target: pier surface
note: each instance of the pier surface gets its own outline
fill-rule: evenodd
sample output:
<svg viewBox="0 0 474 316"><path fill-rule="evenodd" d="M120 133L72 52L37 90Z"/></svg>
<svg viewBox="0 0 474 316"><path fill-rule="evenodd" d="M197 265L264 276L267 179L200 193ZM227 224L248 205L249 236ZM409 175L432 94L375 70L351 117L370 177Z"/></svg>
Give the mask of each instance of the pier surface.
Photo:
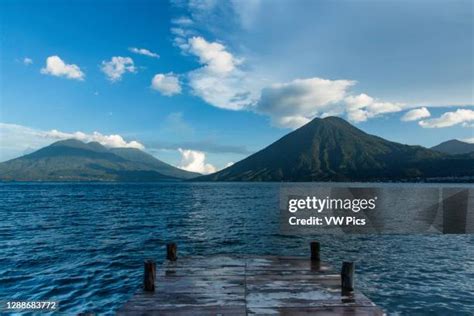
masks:
<svg viewBox="0 0 474 316"><path fill-rule="evenodd" d="M140 290L116 313L120 315L243 315L262 314L291 315L363 315L368 316L383 315L382 310L360 292L356 291L349 294L341 294L341 277L338 271L333 270L326 264L301 257L286 257L264 256L244 257L215 256L211 257L190 257L180 258L176 261L166 261L157 269L155 292L147 292Z"/></svg>

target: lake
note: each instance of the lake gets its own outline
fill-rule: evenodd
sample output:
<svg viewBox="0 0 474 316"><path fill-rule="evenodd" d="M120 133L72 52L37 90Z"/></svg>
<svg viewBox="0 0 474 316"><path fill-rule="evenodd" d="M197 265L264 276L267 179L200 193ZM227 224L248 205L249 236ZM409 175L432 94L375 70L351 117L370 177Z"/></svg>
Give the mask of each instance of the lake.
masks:
<svg viewBox="0 0 474 316"><path fill-rule="evenodd" d="M172 241L178 242L179 255L216 254L242 254L309 255L308 242L313 239L321 241L321 257L339 269L342 260L356 260L356 287L392 315L411 315L416 313L430 315L471 315L474 310L474 235L330 235L295 237L279 234L279 183L177 183L170 182L145 184L129 183L0 183L0 301L13 300L59 300L59 311L70 314L86 311L112 315L141 285L143 260L150 257L159 261L165 256L165 243Z"/></svg>

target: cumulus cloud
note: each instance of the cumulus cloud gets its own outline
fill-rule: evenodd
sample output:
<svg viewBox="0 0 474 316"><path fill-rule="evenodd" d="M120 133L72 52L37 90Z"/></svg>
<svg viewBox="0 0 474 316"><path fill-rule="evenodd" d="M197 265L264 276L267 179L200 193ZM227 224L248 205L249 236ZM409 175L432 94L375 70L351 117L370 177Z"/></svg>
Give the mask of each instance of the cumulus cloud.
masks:
<svg viewBox="0 0 474 316"><path fill-rule="evenodd" d="M147 49L143 48L130 47L129 50L133 53L150 57L154 58L158 58L160 57L158 54L151 51Z"/></svg>
<svg viewBox="0 0 474 316"><path fill-rule="evenodd" d="M175 43L183 52L197 57L201 67L188 73L187 78L192 92L209 104L220 108L234 110L248 110L269 116L274 126L288 128L297 128L303 125L315 117L325 117L331 115L345 116L353 122L362 122L375 117L390 113L399 112L406 108L406 104L400 103L388 102L374 98L366 94L353 95L349 90L357 81L347 79L333 80L316 77L301 79L296 79L288 82L268 84L269 79L258 75L256 71L244 64L244 59L236 57L223 43L216 41L209 41L201 36L197 36L192 28L194 20L199 21L200 14L209 11L202 8L213 8L216 4L209 5L185 3L192 18L180 18L175 20L171 31L175 36ZM251 8L242 8L237 5L238 13L244 24L252 24L252 17L261 4L257 3Z"/></svg>
<svg viewBox="0 0 474 316"><path fill-rule="evenodd" d="M25 57L23 60L23 64L27 66L33 64L33 60L30 58L29 57Z"/></svg>
<svg viewBox="0 0 474 316"><path fill-rule="evenodd" d="M275 62L266 62L257 54L246 55L247 47L239 41L235 42L232 34L228 34L226 30L238 28L245 30L255 29L256 23L264 21L266 11L260 0L251 1L251 3L234 0L223 2L212 0L176 0L171 2L180 9L180 15L173 22L171 32L175 37L174 42L185 54L197 56L202 67L188 73L189 85L193 93L209 104L224 109L254 111L270 117L272 124L280 127L297 128L316 116L321 117L332 115L344 117L356 123L379 117L387 116L393 113L415 109L414 105L379 99L369 93L357 94L348 87L342 89L343 98L324 105L312 100L324 97L324 91L320 89L308 89L315 92L293 92L291 88L297 85L286 78L281 82L281 77L286 77L287 73L281 70L273 71ZM278 104L266 106L268 100L279 91L283 98L287 98L286 105L282 105L283 112ZM423 119L428 117L421 108L405 114L403 119ZM309 106L293 106L292 99L306 98L311 101ZM329 82L342 81L356 83L346 78L332 78L342 80L330 80L316 76L308 79L296 79L300 80L321 79ZM204 33L225 40L227 44L218 40L212 41L199 35ZM423 106L431 108L434 104L417 103L416 108ZM279 49L280 42L275 39L273 48ZM282 82L283 87L276 87L270 83ZM219 25L206 23L211 20L220 21ZM331 98L333 90L328 90L326 95ZM239 51L233 51L230 47L240 47ZM447 106L443 101L439 106Z"/></svg>
<svg viewBox="0 0 474 316"><path fill-rule="evenodd" d="M101 71L105 73L109 80L113 82L120 81L123 75L127 72L133 73L137 71L133 61L130 57L126 57L116 56L117 57L112 57L110 61L102 61Z"/></svg>
<svg viewBox="0 0 474 316"><path fill-rule="evenodd" d="M306 79L297 79L287 83L282 83L274 84L266 88L261 91L261 96L255 107L255 111L269 115L272 119L272 123L277 126L282 127L296 128L306 123L312 118L327 112L334 112L335 108L341 107L337 103L343 100L348 88L355 84L355 81L345 80L331 80L319 78L310 78Z"/></svg>
<svg viewBox="0 0 474 316"><path fill-rule="evenodd" d="M431 119L419 121L418 123L421 127L426 128L441 128L448 127L456 125L461 124L466 127L472 127L471 123L474 123L474 110L464 109L459 109L452 112L447 112L443 114L438 118Z"/></svg>
<svg viewBox="0 0 474 316"><path fill-rule="evenodd" d="M384 102L376 99L366 94L350 95L349 89L357 82L350 80L331 80L314 77L316 78L297 79L287 83L274 84L261 90L261 96L254 109L256 112L265 114L270 116L272 124L278 127L291 128L295 129L305 124L315 117L326 117L332 115L346 115L348 119L354 122L363 122L370 118L389 113L398 112L404 108L405 104L401 103Z"/></svg>
<svg viewBox="0 0 474 316"><path fill-rule="evenodd" d="M180 148L178 149L182 156L181 163L179 167L180 168L187 171L196 172L204 174L208 174L216 172L216 168L210 164L205 162L206 156L204 152Z"/></svg>
<svg viewBox="0 0 474 316"><path fill-rule="evenodd" d="M146 148L142 144L137 141L127 141L121 136L116 134L106 135L96 132L90 134L78 131L71 133L54 130L42 130L16 124L0 123L0 160L10 159L24 154L25 152L35 150L48 145L55 141L73 138L86 142L95 141L107 147L124 147L142 149Z"/></svg>
<svg viewBox="0 0 474 316"><path fill-rule="evenodd" d="M207 41L201 37L192 37L184 44L179 46L185 51L198 57L199 63L203 66L188 73L189 84L194 94L201 98L208 103L216 107L233 110L238 110L243 109L254 103L257 97L255 86L249 77L245 72L237 67L243 62L228 52L225 46L220 43Z"/></svg>
<svg viewBox="0 0 474 316"><path fill-rule="evenodd" d="M355 85L357 81L344 79L334 80L316 77L293 80L285 83L264 84L263 80L256 79L255 73L242 69L243 59L237 58L220 42L210 42L199 36L194 36L185 40L180 36L180 47L184 52L197 56L201 67L188 73L189 84L193 93L209 104L221 108L235 110L249 110L269 116L273 125L279 127L295 129L305 124L315 117L325 117L331 115L345 116L352 122L363 122L383 115L402 111L408 107L405 103L393 102L377 99L364 93L356 95L351 93L350 89ZM418 109L405 117L412 117L416 114L425 116L424 110Z"/></svg>
<svg viewBox="0 0 474 316"><path fill-rule="evenodd" d="M349 90L356 82L352 80L331 80L317 77L293 80L285 83L275 83L265 87L262 81L255 78L254 74L241 69L243 60L235 57L223 44L216 42L210 42L199 36L194 36L179 46L187 53L197 56L201 67L188 73L189 84L194 94L201 98L209 104L221 108L233 110L250 110L269 116L273 125L278 127L295 128L300 127L316 116L345 115L354 122L361 122L380 115L401 111L405 105L401 103L383 102L365 94L355 95L350 95Z"/></svg>
<svg viewBox="0 0 474 316"><path fill-rule="evenodd" d="M175 37L174 44L182 50L183 54L195 56L201 66L187 73L186 78L192 93L206 102L211 105L219 108L231 110L239 110L246 109L258 99L259 89L256 78L250 75L249 72L242 69L243 60L237 57L222 43L215 41L209 41L202 37L197 35L197 30L192 28L197 24L193 21L196 19L200 20L200 12L203 13L214 7L215 3L212 1L191 1L181 4L191 9L190 16L182 16L172 20L173 26L170 30Z"/></svg>
<svg viewBox="0 0 474 316"><path fill-rule="evenodd" d="M350 95L349 90L356 82L352 80L331 80L317 77L293 80L289 82L272 84L265 87L262 80L256 79L253 73L241 69L243 60L234 56L223 44L216 42L210 42L199 36L194 36L185 41L181 38L181 47L184 52L197 56L201 67L188 73L189 84L194 94L201 98L209 104L221 108L233 110L250 110L269 116L273 125L278 127L295 128L300 127L316 116L345 115L354 122L360 122L383 114L397 112L403 110L404 104L380 101L365 94L355 95Z"/></svg>
<svg viewBox="0 0 474 316"><path fill-rule="evenodd" d="M348 119L354 122L362 122L374 117L384 114L397 112L402 111L405 105L404 103L399 103L385 102L375 99L371 97L366 94L361 94L354 96L349 96L345 98L346 110Z"/></svg>
<svg viewBox="0 0 474 316"><path fill-rule="evenodd" d="M429 117L432 115L426 107L421 107L423 108L419 108L411 110L407 112L402 116L401 120L404 121L414 121Z"/></svg>
<svg viewBox="0 0 474 316"><path fill-rule="evenodd" d="M123 139L123 137L117 134L105 135L95 131L91 134L87 134L79 131L72 133L63 132L56 130L42 132L43 137L54 139L69 139L71 138L83 141L84 142L97 142L104 146L111 148L122 147L128 148L145 149L143 145L137 141L132 141L128 142Z"/></svg>
<svg viewBox="0 0 474 316"><path fill-rule="evenodd" d="M354 96L349 96L345 98L345 102L347 106L348 110L357 110L366 107L374 102L374 99L366 94L363 94L365 93Z"/></svg>
<svg viewBox="0 0 474 316"><path fill-rule="evenodd" d="M330 80L318 78L311 78L307 79L297 79L287 83L282 83L274 84L262 90L262 94L257 107L259 111L272 114L277 113L283 116L299 114L311 116L317 113L330 109L330 105L342 100L348 87L352 86L355 82L347 80Z"/></svg>
<svg viewBox="0 0 474 316"><path fill-rule="evenodd" d="M200 37L193 37L188 40L189 48L189 52L195 55L199 58L201 64L205 65L204 67L210 72L217 74L226 74L234 70L236 66L241 62L227 51L224 45L216 42L207 42L204 38Z"/></svg>
<svg viewBox="0 0 474 316"><path fill-rule="evenodd" d="M80 80L81 81L85 79L85 75L76 64L66 64L60 57L55 55L56 56L49 56L46 60L46 66L40 70L42 74L45 74L60 77L64 77L68 79Z"/></svg>
<svg viewBox="0 0 474 316"><path fill-rule="evenodd" d="M297 128L305 124L314 117L322 117L330 115L346 115L350 121L361 122L374 117L403 110L406 104L381 101L365 94L351 95L348 91L357 81L343 79L339 80L331 80L317 77L293 80L289 82L272 84L261 89L262 82L253 78L253 74L240 69L243 60L234 57L221 43L207 41L201 37L192 37L186 43L186 51L198 57L202 67L193 71L188 74L190 85L194 93L208 103L217 107L234 110L250 110L269 116L273 125L278 127Z"/></svg>
<svg viewBox="0 0 474 316"><path fill-rule="evenodd" d="M159 91L162 94L166 96L170 96L181 93L181 86L178 77L171 73L166 74L156 74L153 78L151 84L152 89Z"/></svg>

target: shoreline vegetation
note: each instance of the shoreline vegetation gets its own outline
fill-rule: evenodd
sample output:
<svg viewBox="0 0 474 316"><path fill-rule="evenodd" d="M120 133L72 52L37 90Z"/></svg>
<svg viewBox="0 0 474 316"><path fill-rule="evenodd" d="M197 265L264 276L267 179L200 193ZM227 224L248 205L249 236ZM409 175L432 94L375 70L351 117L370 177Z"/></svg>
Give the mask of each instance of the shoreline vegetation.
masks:
<svg viewBox="0 0 474 316"><path fill-rule="evenodd" d="M207 175L182 170L164 162L147 153L135 148L107 148L96 142L85 143L74 139L62 140L24 156L0 163L0 182L160 182L164 181L235 182L349 182L414 183L474 183L474 152L469 152L473 145L457 141L448 141L430 149L420 146L411 146L388 141L380 137L368 134L337 117L328 117L323 119L317 118L300 128L288 134L267 147L228 167L215 173Z"/></svg>

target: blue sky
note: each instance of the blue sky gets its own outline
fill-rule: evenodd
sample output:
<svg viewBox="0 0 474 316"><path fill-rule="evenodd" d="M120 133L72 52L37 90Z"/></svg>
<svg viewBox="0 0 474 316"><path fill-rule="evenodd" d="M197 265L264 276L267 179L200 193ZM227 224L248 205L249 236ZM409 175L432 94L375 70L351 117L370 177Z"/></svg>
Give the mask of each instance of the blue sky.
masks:
<svg viewBox="0 0 474 316"><path fill-rule="evenodd" d="M74 137L85 140L96 140L108 146L126 146L139 147L174 165L195 171L210 172L237 161L262 148L313 118L330 115L341 116L365 131L398 142L428 146L453 138L474 140L473 82L473 1L352 1L248 1L176 0L170 2L156 1L1 1L0 6L1 29L0 84L0 160L6 160L63 138Z"/></svg>

